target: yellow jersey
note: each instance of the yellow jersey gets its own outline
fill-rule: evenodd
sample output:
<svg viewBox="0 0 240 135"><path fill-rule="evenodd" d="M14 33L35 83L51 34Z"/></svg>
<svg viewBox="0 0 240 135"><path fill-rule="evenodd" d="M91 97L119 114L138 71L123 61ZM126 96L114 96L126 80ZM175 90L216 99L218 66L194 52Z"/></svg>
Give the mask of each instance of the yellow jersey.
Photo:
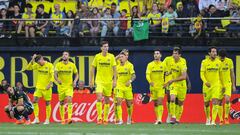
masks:
<svg viewBox="0 0 240 135"><path fill-rule="evenodd" d="M222 79L224 85L229 84L227 85L232 84L231 77L231 70L235 69L234 68L233 61L229 58L226 57L224 60L225 61L221 61L222 63L221 69L220 69L222 76L224 76Z"/></svg>
<svg viewBox="0 0 240 135"><path fill-rule="evenodd" d="M100 54L97 54L94 58L92 65L93 66L96 68L97 74L96 72L96 77L95 82L98 83L112 83L113 77L113 67L116 66L116 61L114 55L110 53L106 53L108 54L105 56L102 55L102 53L98 53Z"/></svg>
<svg viewBox="0 0 240 135"><path fill-rule="evenodd" d="M158 20L154 20L154 18L160 19L161 17L161 13L155 13L157 14L149 13L147 17L149 19L153 19L153 24L155 25L156 24L160 24L160 21Z"/></svg>
<svg viewBox="0 0 240 135"><path fill-rule="evenodd" d="M54 81L54 68L52 63L47 62L42 66L36 63L29 63L26 68L26 70L36 70L37 72L36 88L39 89L46 89L46 88L49 83Z"/></svg>
<svg viewBox="0 0 240 135"><path fill-rule="evenodd" d="M170 66L172 62L173 64L174 60L173 56L169 56L165 58L164 61L163 61L167 69L166 68L167 74L165 76L165 83L166 83L172 79L170 69L171 71ZM187 65L186 59L182 57L180 57L180 62L184 62L182 63Z"/></svg>
<svg viewBox="0 0 240 135"><path fill-rule="evenodd" d="M208 82L212 85L217 85L217 86L221 85L220 78L220 74L221 64L222 64L220 60L217 58L214 60L209 59L211 58L207 58L203 60L201 64L201 70L200 68L201 75L200 73L201 77L201 78L204 84L207 82Z"/></svg>
<svg viewBox="0 0 240 135"><path fill-rule="evenodd" d="M126 83L131 79L133 73L134 74L135 74L134 67L132 63L128 61L123 65L119 64L118 66L117 64L117 84L116 88L118 89L122 89L126 90L124 89L129 88L133 87L131 85L128 87L126 87Z"/></svg>
<svg viewBox="0 0 240 135"><path fill-rule="evenodd" d="M58 79L62 82L62 84L57 86L64 87L72 87L73 85L73 74L76 74L78 72L75 64L69 61L67 64L63 64L65 63L62 61L60 62L58 62L55 67L55 71L56 71L58 75Z"/></svg>
<svg viewBox="0 0 240 135"><path fill-rule="evenodd" d="M178 62L175 62L174 58L170 63L170 65L169 69L171 70L169 70L171 74L171 80L174 79L175 79L181 76L183 74L181 73L187 72L187 67L186 60L184 58L180 58ZM186 80L182 80L182 81L173 82L172 85L175 86L182 87L186 88Z"/></svg>
<svg viewBox="0 0 240 135"><path fill-rule="evenodd" d="M153 61L151 62L147 65L146 74L146 78L149 83L153 82L154 84L154 88L163 88L164 82L164 76L166 71L166 67L164 63L160 61L161 62L157 62ZM150 85L150 89L152 88Z"/></svg>
<svg viewBox="0 0 240 135"><path fill-rule="evenodd" d="M30 15L26 13L23 13L22 18L23 19L35 19L36 18L36 14L32 13ZM34 23L34 21L25 21L25 23L24 21L25 25L33 25Z"/></svg>

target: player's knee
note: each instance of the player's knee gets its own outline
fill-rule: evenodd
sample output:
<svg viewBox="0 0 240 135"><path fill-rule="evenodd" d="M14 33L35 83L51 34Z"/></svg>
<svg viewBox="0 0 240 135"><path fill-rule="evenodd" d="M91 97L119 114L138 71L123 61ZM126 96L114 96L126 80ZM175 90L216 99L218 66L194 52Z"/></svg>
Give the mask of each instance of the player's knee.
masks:
<svg viewBox="0 0 240 135"><path fill-rule="evenodd" d="M178 105L181 106L183 105L183 101L178 101Z"/></svg>
<svg viewBox="0 0 240 135"><path fill-rule="evenodd" d="M205 107L209 107L210 104L208 103L210 102L206 102L204 103Z"/></svg>
<svg viewBox="0 0 240 135"><path fill-rule="evenodd" d="M24 109L24 107L22 106L18 106L17 109L18 112L22 112Z"/></svg>
<svg viewBox="0 0 240 135"><path fill-rule="evenodd" d="M105 104L109 104L110 102L110 98L108 97L104 97L104 100Z"/></svg>
<svg viewBox="0 0 240 135"><path fill-rule="evenodd" d="M60 101L60 105L64 105L64 101Z"/></svg>
<svg viewBox="0 0 240 135"><path fill-rule="evenodd" d="M33 103L36 104L34 103L38 103L38 98L36 97L34 97Z"/></svg>
<svg viewBox="0 0 240 135"><path fill-rule="evenodd" d="M45 102L46 106L50 105L50 101L47 101Z"/></svg>
<svg viewBox="0 0 240 135"><path fill-rule="evenodd" d="M229 104L230 102L230 98L231 97L227 96L225 98L225 103Z"/></svg>
<svg viewBox="0 0 240 135"><path fill-rule="evenodd" d="M4 107L4 110L5 112L9 112L9 106L8 105Z"/></svg>
<svg viewBox="0 0 240 135"><path fill-rule="evenodd" d="M72 97L68 97L67 100L68 103L72 103Z"/></svg>

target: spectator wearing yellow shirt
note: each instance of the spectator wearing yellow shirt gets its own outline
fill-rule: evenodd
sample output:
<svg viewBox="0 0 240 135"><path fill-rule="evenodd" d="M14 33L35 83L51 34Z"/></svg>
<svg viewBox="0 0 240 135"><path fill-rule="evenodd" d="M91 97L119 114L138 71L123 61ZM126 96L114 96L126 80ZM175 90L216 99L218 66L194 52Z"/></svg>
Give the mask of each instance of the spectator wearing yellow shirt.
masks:
<svg viewBox="0 0 240 135"><path fill-rule="evenodd" d="M64 26L65 22L66 21L54 20L52 21L50 21L50 25L47 30L52 29L56 31L56 35L58 36L60 35L60 31L63 26ZM62 19L66 18L66 16L64 12L60 11L60 6L59 4L55 4L54 6L55 12L50 15L50 18L53 19Z"/></svg>
<svg viewBox="0 0 240 135"><path fill-rule="evenodd" d="M25 30L25 37L27 38L29 37L34 38L35 36L35 22L33 21L23 21L22 24L24 26ZM26 3L26 9L27 9L25 13L22 15L22 19L35 19L35 15L36 16L32 11L32 5L28 3L27 5Z"/></svg>
<svg viewBox="0 0 240 135"><path fill-rule="evenodd" d="M158 10L158 6L157 3L153 3L152 7L152 11L148 14L147 18L150 19L150 30L154 33L155 33L160 30L161 20L160 22L161 14Z"/></svg>

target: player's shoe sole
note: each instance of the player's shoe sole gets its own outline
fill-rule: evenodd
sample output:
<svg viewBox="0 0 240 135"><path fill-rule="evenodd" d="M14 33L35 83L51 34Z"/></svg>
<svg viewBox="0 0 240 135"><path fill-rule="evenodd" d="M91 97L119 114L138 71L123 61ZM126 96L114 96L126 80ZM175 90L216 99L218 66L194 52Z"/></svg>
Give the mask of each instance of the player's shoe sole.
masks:
<svg viewBox="0 0 240 135"><path fill-rule="evenodd" d="M17 120L15 123L16 125L23 124L24 124L24 120Z"/></svg>
<svg viewBox="0 0 240 135"><path fill-rule="evenodd" d="M32 123L30 122L32 121L28 120L23 124L26 125L30 125Z"/></svg>
<svg viewBox="0 0 240 135"><path fill-rule="evenodd" d="M72 120L68 120L67 124L68 122L68 124L72 124L73 121Z"/></svg>
<svg viewBox="0 0 240 135"><path fill-rule="evenodd" d="M99 125L103 124L102 120L97 120L97 125Z"/></svg>

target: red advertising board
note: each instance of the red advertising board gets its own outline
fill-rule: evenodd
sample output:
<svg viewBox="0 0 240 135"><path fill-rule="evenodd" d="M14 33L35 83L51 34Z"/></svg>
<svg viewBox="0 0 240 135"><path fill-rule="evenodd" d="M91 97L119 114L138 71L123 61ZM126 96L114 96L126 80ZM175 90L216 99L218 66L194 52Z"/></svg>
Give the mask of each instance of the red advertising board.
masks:
<svg viewBox="0 0 240 135"><path fill-rule="evenodd" d="M96 96L93 94L79 94L75 93L73 100L73 115L72 117L74 121L79 122L95 122L97 117L96 106L95 108L96 102ZM203 98L201 94L188 94L186 100L184 104L184 109L182 117L181 122L188 123L204 123L205 119ZM134 103L133 120L136 122L155 122L155 116L153 102L145 104L141 103L141 94L135 94L134 99ZM234 104L231 105L231 111L232 115L235 119L230 118L230 122L235 123L239 123L240 113L240 95L236 94L232 96L232 100L236 99L235 100ZM60 122L59 108L58 95L53 93L52 103L51 101L52 109L51 122ZM8 96L4 94L1 94L0 97L1 102L0 107L0 122L10 122L15 121L8 118L4 112L4 108L8 103ZM40 100L39 106L40 110L40 121L44 121L45 117L45 104L43 100ZM111 101L111 103L109 116L109 120L111 123L114 119L114 106ZM125 103L123 103L123 117L125 121L127 116ZM165 103L164 108L163 122L167 121L166 120L167 114L166 104ZM65 114L67 119L67 104L65 104L65 110L66 110ZM32 100L32 96L30 93L29 96ZM32 121L34 117L32 114L31 119Z"/></svg>

